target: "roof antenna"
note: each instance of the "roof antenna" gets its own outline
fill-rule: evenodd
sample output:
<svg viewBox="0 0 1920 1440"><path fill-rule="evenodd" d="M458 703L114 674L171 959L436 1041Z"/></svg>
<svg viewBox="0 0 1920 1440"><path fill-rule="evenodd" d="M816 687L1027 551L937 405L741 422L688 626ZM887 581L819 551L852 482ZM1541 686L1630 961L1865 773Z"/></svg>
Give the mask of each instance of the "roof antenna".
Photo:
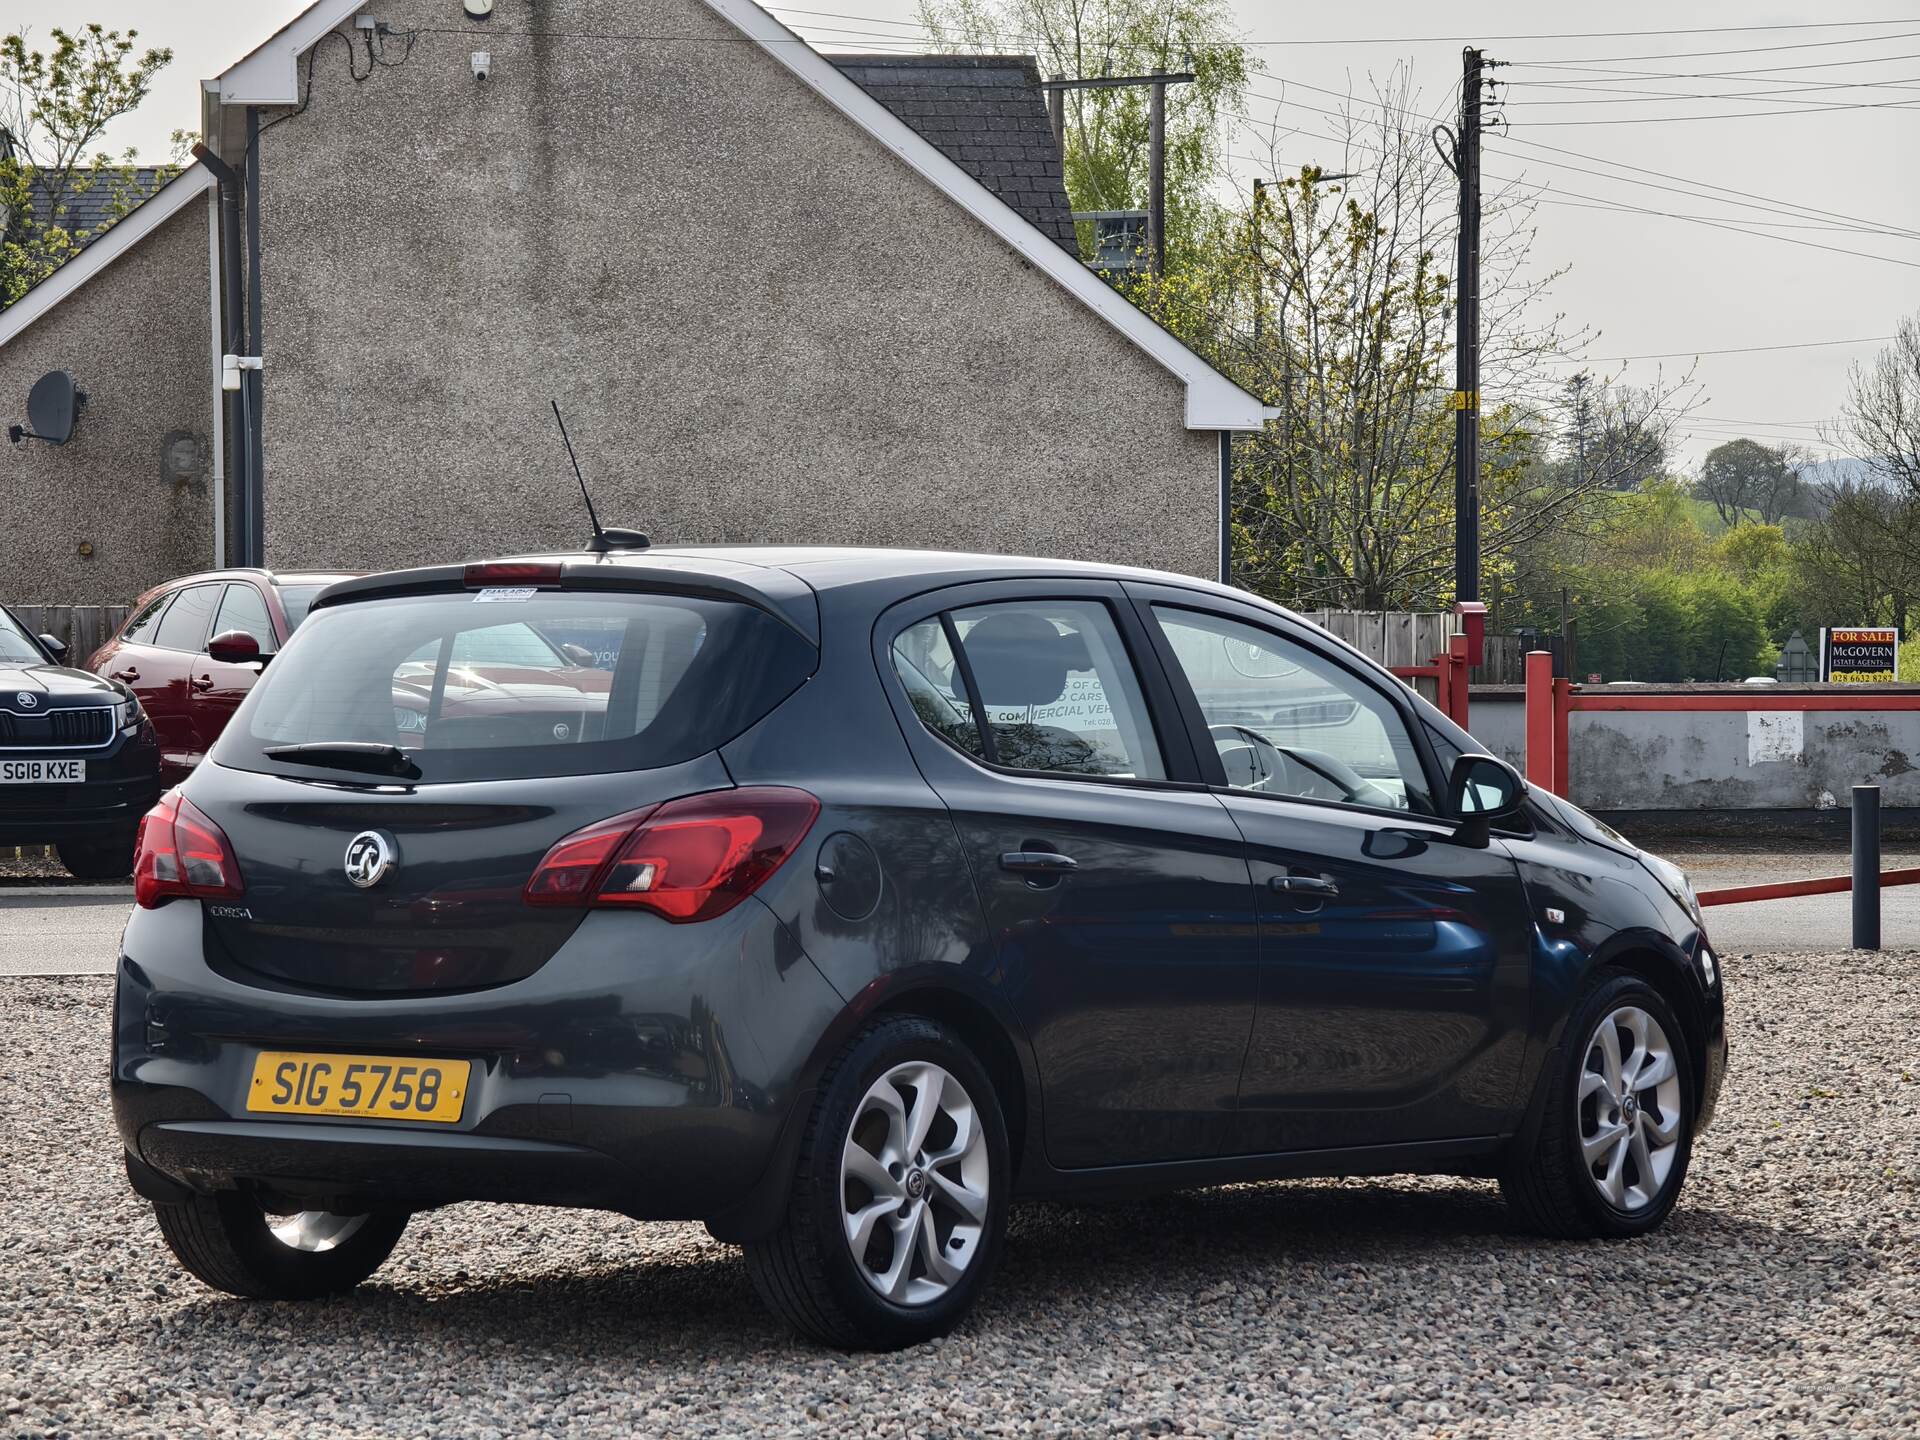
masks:
<svg viewBox="0 0 1920 1440"><path fill-rule="evenodd" d="M628 529L605 529L600 524L587 486L556 399L550 401L566 449L576 475L592 528L592 537L587 547L590 553L604 555L615 550L636 550L649 548L649 539L644 533Z"/></svg>

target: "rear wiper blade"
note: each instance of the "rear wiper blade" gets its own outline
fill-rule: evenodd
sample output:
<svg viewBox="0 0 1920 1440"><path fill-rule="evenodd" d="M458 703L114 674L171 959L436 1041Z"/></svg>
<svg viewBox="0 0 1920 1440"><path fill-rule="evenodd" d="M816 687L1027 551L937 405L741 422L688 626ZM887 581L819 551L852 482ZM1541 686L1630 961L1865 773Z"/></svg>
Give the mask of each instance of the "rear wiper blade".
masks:
<svg viewBox="0 0 1920 1440"><path fill-rule="evenodd" d="M403 749L391 743L342 741L307 742L264 747L263 754L277 760L416 780L422 773Z"/></svg>

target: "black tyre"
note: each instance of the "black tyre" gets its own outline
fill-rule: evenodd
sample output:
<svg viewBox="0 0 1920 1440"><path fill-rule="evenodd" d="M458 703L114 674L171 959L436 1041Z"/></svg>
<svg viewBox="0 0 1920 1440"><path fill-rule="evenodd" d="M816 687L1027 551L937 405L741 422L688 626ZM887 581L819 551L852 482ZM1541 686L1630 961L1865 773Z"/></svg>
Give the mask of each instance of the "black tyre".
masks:
<svg viewBox="0 0 1920 1440"><path fill-rule="evenodd" d="M1676 1203L1688 1166L1698 1102L1686 1037L1669 1004L1643 977L1619 970L1601 971L1570 1016L1560 1049L1550 1059L1534 1123L1506 1158L1500 1177L1503 1193L1518 1218L1533 1231L1565 1238L1626 1238L1657 1229Z"/></svg>
<svg viewBox="0 0 1920 1440"><path fill-rule="evenodd" d="M83 880L100 881L126 879L133 869L135 838L133 832L128 831L96 840L60 842L54 847L63 865L73 877Z"/></svg>
<svg viewBox="0 0 1920 1440"><path fill-rule="evenodd" d="M183 1267L211 1288L247 1298L281 1300L310 1299L351 1290L368 1277L389 1257L406 1226L406 1214L340 1215L315 1211L270 1216L248 1196L230 1191L177 1203L154 1203L162 1236Z"/></svg>
<svg viewBox="0 0 1920 1440"><path fill-rule="evenodd" d="M1010 1170L1005 1124L990 1078L978 1059L945 1027L919 1017L895 1017L870 1024L852 1039L824 1074L801 1144L787 1211L773 1234L745 1246L750 1275L768 1307L808 1338L841 1348L896 1349L944 1334L963 1317L987 1282L1003 1244Z"/></svg>

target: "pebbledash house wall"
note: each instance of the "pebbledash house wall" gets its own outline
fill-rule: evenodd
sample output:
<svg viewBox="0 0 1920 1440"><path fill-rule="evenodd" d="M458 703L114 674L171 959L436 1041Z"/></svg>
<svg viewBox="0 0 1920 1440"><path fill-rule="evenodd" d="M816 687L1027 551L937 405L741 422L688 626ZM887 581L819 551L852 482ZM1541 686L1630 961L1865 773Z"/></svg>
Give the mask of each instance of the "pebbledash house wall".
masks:
<svg viewBox="0 0 1920 1440"><path fill-rule="evenodd" d="M207 567L212 560L213 382L208 284L209 224L206 204L195 200L0 348L0 423L25 423L28 390L48 370L68 370L90 398L68 443L58 446L30 439L0 449L0 599L10 603L125 604L147 587L177 574Z"/></svg>
<svg viewBox="0 0 1920 1440"><path fill-rule="evenodd" d="M370 12L400 33L420 27L407 59L351 79L342 40L326 36L314 53L309 107L261 134L267 563L375 568L581 543L586 523L548 403L559 399L604 523L636 526L662 541L902 544L1126 561L1208 576L1217 564L1217 435L1183 428L1184 385L698 0L501 0L491 21L465 29L445 0L381 0ZM470 53L490 52L491 77L475 78Z"/></svg>

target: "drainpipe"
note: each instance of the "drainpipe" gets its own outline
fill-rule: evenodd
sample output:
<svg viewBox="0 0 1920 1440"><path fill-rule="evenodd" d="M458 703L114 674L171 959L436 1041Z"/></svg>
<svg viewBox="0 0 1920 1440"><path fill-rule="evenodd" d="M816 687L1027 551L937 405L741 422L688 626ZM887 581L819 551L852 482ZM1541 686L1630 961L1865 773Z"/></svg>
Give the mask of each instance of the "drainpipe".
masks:
<svg viewBox="0 0 1920 1440"><path fill-rule="evenodd" d="M1223 585L1232 585L1232 533L1233 431L1217 431L1219 451L1219 533L1218 580Z"/></svg>
<svg viewBox="0 0 1920 1440"><path fill-rule="evenodd" d="M244 374L246 444L248 448L247 483L250 491L247 512L246 556L241 563L256 566L264 565L264 462L262 416L263 400L263 372L257 365ZM248 355L262 356L261 261L259 206L260 175L259 138L259 107L247 107L246 196L246 242L248 254Z"/></svg>
<svg viewBox="0 0 1920 1440"><path fill-rule="evenodd" d="M238 354L243 322L240 213L241 175L203 144L196 144L190 150L196 160L210 170L218 181L220 208L220 266L222 281L222 353ZM244 564L249 533L249 479L251 456L244 420L245 394L229 391L223 395L224 427L232 445L232 493L230 533L235 562ZM222 556L219 564L227 564L227 557Z"/></svg>

